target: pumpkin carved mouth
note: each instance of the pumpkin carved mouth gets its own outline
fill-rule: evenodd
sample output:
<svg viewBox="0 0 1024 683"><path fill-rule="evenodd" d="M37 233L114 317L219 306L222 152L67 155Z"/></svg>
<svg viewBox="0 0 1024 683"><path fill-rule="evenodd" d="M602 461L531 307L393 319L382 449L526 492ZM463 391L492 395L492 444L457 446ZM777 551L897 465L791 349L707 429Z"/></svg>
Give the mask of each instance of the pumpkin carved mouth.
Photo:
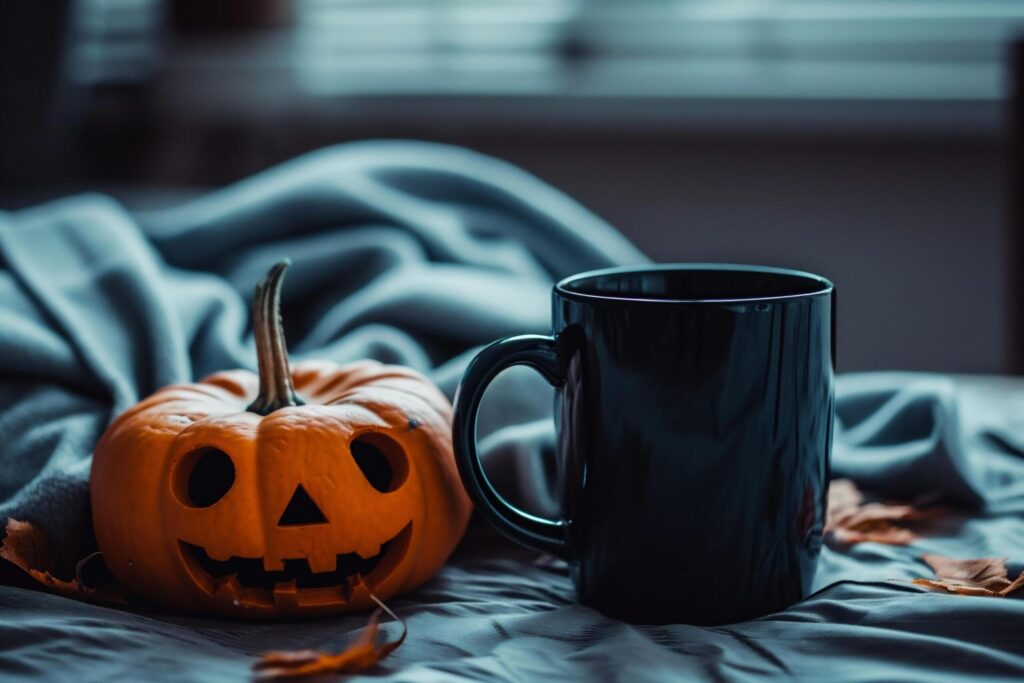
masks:
<svg viewBox="0 0 1024 683"><path fill-rule="evenodd" d="M264 568L264 558L231 557L226 560L212 559L203 547L179 540L180 553L194 579L211 595L232 600L238 605L273 605L278 606L314 604L324 599L349 601L370 590L388 576L405 555L412 528L411 521L394 537L381 544L379 552L370 558L364 558L354 552L336 554L336 568L332 571L314 572L306 558L284 559L282 570L268 570Z"/></svg>

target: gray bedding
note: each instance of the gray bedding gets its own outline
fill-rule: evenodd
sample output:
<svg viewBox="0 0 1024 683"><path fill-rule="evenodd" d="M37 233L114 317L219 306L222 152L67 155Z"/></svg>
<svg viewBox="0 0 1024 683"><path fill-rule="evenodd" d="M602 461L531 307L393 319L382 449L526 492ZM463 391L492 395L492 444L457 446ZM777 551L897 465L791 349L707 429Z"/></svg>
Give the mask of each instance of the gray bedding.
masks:
<svg viewBox="0 0 1024 683"><path fill-rule="evenodd" d="M547 331L550 283L572 271L647 260L617 232L566 197L513 167L462 150L414 143L363 143L318 152L184 205L160 211L128 212L106 196L75 197L15 213L0 213L0 516L33 521L58 542L65 567L92 549L87 484L91 449L109 419L158 387L230 367L254 367L247 309L252 286L271 263L286 255L293 260L282 303L292 356L344 361L367 357L409 365L429 374L451 397L465 363L479 345L506 334ZM1024 568L1024 381L867 373L840 378L834 471L879 496L907 499L926 494L940 495L949 509L917 543L906 547L866 544L825 548L813 597L787 611L746 623L713 627L627 625L575 604L564 564L513 546L476 520L448 565L432 582L391 605L409 624L408 642L367 677L376 680L746 680L787 677L815 680L1007 680L1024 677L1024 600L930 594L907 581L931 573L919 558L924 551L957 557L1008 556L1012 576ZM283 623L243 623L183 616L142 607L127 611L90 605L34 590L8 566L0 590L0 677L16 680L246 680L255 654L271 648L342 648L365 621L365 615ZM511 499L534 512L549 514L554 503L543 475L551 455L550 390L528 372L511 371L494 384L480 417L486 465Z"/></svg>

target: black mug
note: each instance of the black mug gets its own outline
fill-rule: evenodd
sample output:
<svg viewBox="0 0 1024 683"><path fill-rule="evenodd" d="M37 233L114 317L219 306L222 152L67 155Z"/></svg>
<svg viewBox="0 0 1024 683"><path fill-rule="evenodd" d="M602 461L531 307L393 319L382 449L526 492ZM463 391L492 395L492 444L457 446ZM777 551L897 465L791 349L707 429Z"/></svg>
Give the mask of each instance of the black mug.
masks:
<svg viewBox="0 0 1024 683"><path fill-rule="evenodd" d="M829 478L833 416L835 319L834 288L828 280L811 274L775 268L711 264L608 269L575 275L559 282L553 289L553 336L525 335L502 339L483 349L469 365L456 395L453 431L456 459L463 482L481 514L512 539L568 561L580 600L609 615L634 622L713 624L736 622L780 610L808 596L821 547ZM492 486L481 467L476 444L476 415L483 392L498 372L517 363L535 368L555 389L555 413L561 518L544 519L511 506Z"/></svg>

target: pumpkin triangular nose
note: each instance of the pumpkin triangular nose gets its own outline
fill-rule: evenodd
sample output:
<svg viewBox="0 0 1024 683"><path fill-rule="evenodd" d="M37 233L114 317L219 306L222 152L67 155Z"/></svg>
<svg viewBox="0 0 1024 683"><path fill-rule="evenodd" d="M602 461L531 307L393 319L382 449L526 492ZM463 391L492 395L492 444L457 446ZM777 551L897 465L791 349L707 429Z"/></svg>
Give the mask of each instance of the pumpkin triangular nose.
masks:
<svg viewBox="0 0 1024 683"><path fill-rule="evenodd" d="M327 519L300 483L295 491L278 522L278 526L291 526L321 524L326 523Z"/></svg>

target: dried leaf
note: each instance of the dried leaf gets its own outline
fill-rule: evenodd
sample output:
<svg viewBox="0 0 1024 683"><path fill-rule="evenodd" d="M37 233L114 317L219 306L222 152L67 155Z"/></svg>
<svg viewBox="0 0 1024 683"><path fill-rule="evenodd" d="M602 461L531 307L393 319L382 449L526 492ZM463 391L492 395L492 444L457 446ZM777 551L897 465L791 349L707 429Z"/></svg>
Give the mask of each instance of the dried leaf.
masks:
<svg viewBox="0 0 1024 683"><path fill-rule="evenodd" d="M912 544L919 536L910 530L897 527L890 524L876 529L866 530L859 530L840 528L832 531L832 538L839 543L847 546L865 542L872 542L881 544L902 546Z"/></svg>
<svg viewBox="0 0 1024 683"><path fill-rule="evenodd" d="M922 512L909 505L901 504L867 503L851 511L836 521L838 528L868 528L874 525L883 525L894 522L922 518Z"/></svg>
<svg viewBox="0 0 1024 683"><path fill-rule="evenodd" d="M362 633L356 641L340 652L334 654L315 650L273 652L265 653L253 667L261 678L293 678L332 673L355 673L367 670L380 662L403 643L407 635L407 626L394 612L375 596L370 595L380 608L374 611ZM378 646L375 642L379 629L379 618L384 612L402 625L402 633L398 639Z"/></svg>
<svg viewBox="0 0 1024 683"><path fill-rule="evenodd" d="M914 531L897 524L925 519L934 516L938 510L934 508L924 509L909 504L864 503L864 497L851 480L839 479L830 483L825 532L836 542L842 545L851 545L863 542L873 542L894 545L908 545L919 537Z"/></svg>
<svg viewBox="0 0 1024 683"><path fill-rule="evenodd" d="M828 501L826 517L826 529L834 525L837 520L845 517L859 507L863 501L863 496L854 483L848 479L837 479L831 481L829 486Z"/></svg>
<svg viewBox="0 0 1024 683"><path fill-rule="evenodd" d="M126 602L124 592L118 588L94 588L86 586L81 577L82 569L86 563L98 556L95 552L77 563L75 580L67 581L54 576L51 572L55 562L53 548L45 532L28 522L8 518L6 526L6 535L0 547L0 557L20 568L35 580L55 593L83 601L104 604L122 604Z"/></svg>
<svg viewBox="0 0 1024 683"><path fill-rule="evenodd" d="M1024 588L1024 571L1022 571L1015 580L1010 583L1011 584L999 590L1000 596L1008 596Z"/></svg>
<svg viewBox="0 0 1024 683"><path fill-rule="evenodd" d="M926 554L922 557L938 576L945 579L964 581L983 588L996 589L1001 588L1008 584L1006 562L1007 558L985 558L958 560L935 555Z"/></svg>
<svg viewBox="0 0 1024 683"><path fill-rule="evenodd" d="M961 595L1004 597L1024 588L1024 571L1012 583L1008 578L1005 558L982 558L958 560L941 556L925 554L921 557L935 572L937 579L918 578L912 581L917 585Z"/></svg>

